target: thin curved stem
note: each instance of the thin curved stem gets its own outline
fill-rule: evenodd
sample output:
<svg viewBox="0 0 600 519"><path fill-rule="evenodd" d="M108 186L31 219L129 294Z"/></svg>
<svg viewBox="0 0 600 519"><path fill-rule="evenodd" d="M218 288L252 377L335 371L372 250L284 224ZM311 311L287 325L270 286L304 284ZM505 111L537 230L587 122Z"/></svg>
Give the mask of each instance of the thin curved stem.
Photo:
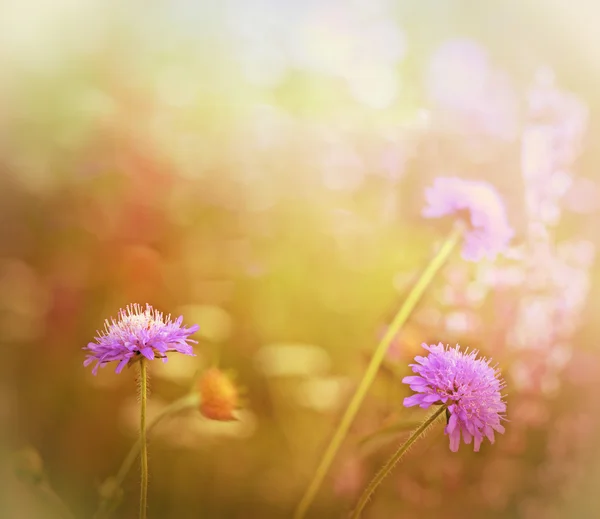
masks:
<svg viewBox="0 0 600 519"><path fill-rule="evenodd" d="M197 408L200 402L200 397L198 393L194 392L187 395L175 401L163 409L146 427L146 434L149 435L156 426L165 418L185 410ZM141 448L140 438L138 438L129 451L122 463L118 471L116 476L108 478L103 485L109 485L114 490L121 488L126 477L133 466L140 452ZM110 509L115 498L114 493L103 501L94 517L96 519L101 519Z"/></svg>
<svg viewBox="0 0 600 519"><path fill-rule="evenodd" d="M310 506L332 463L367 393L375 378L379 368L392 341L413 311L416 305L438 271L444 264L459 241L462 234L462 227L456 226L423 272L421 276L408 295L389 327L386 333L377 346L368 366L331 440L324 453L312 479L294 514L294 519L302 519Z"/></svg>
<svg viewBox="0 0 600 519"><path fill-rule="evenodd" d="M420 421L410 420L400 420L390 425L382 428L366 435L357 442L357 446L361 447L367 444L373 440L380 438L386 435L391 434L407 431L412 429L420 424Z"/></svg>
<svg viewBox="0 0 600 519"><path fill-rule="evenodd" d="M363 492L355 509L352 515L352 519L359 519L364 508L374 492L384 479L393 469L407 451L420 437L426 433L428 428L433 425L436 420L447 408L448 404L442 405L423 422L411 435L406 441L393 455L379 471L371 482Z"/></svg>
<svg viewBox="0 0 600 519"><path fill-rule="evenodd" d="M146 359L141 356L140 363L140 444L141 448L140 457L141 476L140 499L140 510L139 515L140 519L146 519L147 503L148 471L147 446L146 427L147 384L147 372Z"/></svg>
<svg viewBox="0 0 600 519"><path fill-rule="evenodd" d="M151 423L147 425L146 434L149 434L164 418L184 410L198 407L200 402L199 394L193 393L174 402L163 409L159 415L157 415ZM115 482L120 486L123 482L127 474L131 468L140 451L141 446L139 438L131 448L127 456L123 462L115 478Z"/></svg>
<svg viewBox="0 0 600 519"><path fill-rule="evenodd" d="M47 481L42 481L41 484L37 485L36 489L39 495L43 499L52 507L57 511L61 518L66 519L74 519L74 516L70 510L57 494L55 492Z"/></svg>

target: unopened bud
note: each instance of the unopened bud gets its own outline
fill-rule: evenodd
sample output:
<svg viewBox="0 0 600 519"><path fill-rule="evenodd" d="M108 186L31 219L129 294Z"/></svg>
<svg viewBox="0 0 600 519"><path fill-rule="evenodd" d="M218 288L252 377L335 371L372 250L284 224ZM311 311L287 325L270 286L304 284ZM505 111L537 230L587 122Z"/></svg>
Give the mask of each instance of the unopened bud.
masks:
<svg viewBox="0 0 600 519"><path fill-rule="evenodd" d="M18 477L31 483L36 484L40 483L44 479L43 466L43 461L38 451L31 447L26 447L14 453L14 468Z"/></svg>
<svg viewBox="0 0 600 519"><path fill-rule="evenodd" d="M233 413L239 406L239 397L237 389L231 378L217 368L211 368L204 373L201 378L199 384L201 398L200 409L202 415L209 419L221 421L230 421L236 419Z"/></svg>

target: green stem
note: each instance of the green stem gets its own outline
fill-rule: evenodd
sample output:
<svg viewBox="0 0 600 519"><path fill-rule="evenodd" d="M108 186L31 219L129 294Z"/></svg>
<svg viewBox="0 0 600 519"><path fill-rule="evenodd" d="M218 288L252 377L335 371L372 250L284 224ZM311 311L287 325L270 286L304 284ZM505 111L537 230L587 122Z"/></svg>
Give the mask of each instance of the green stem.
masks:
<svg viewBox="0 0 600 519"><path fill-rule="evenodd" d="M40 485L36 486L40 496L55 509L61 518L66 519L74 519L73 515L69 509L46 481L43 481Z"/></svg>
<svg viewBox="0 0 600 519"><path fill-rule="evenodd" d="M154 419L151 423L147 425L146 434L148 434L166 417L187 409L196 408L199 406L200 400L198 393L193 393L180 399L165 407ZM131 468L140 451L141 445L139 438L132 447L120 468L115 479L116 483L121 486L127 474Z"/></svg>
<svg viewBox="0 0 600 519"><path fill-rule="evenodd" d="M141 450L141 443L139 437L131 448L121 465L115 477L108 478L102 486L109 487L114 491L104 500L103 500L98 511L93 518L100 519L105 516L112 506L112 502L115 497L114 492L122 487L125 478L131 469ZM179 399L167 406L147 425L146 430L147 435L165 418L185 410L197 408L200 403L200 397L198 393L194 392L187 395Z"/></svg>
<svg viewBox="0 0 600 519"><path fill-rule="evenodd" d="M392 424L375 431L367 435L362 438L357 442L357 446L362 447L372 441L372 440L380 438L384 436L401 432L413 429L415 426L419 425L420 422L413 420L400 420Z"/></svg>
<svg viewBox="0 0 600 519"><path fill-rule="evenodd" d="M380 470L375 477L363 492L355 509L352 515L352 519L359 519L363 510L371 496L387 475L392 471L394 467L415 441L421 437L427 430L446 409L448 404L442 405L423 422L411 435L406 441L393 455L388 461Z"/></svg>
<svg viewBox="0 0 600 519"><path fill-rule="evenodd" d="M140 519L146 519L147 503L148 471L146 428L147 383L147 371L146 360L143 356L140 360L140 398L141 402L140 425L140 440L141 450L140 455L141 477L140 500L140 511L139 515Z"/></svg>
<svg viewBox="0 0 600 519"><path fill-rule="evenodd" d="M336 455L374 379L392 341L406 321L410 315L437 272L447 260L462 235L462 227L457 225L424 271L419 279L410 292L390 325L386 333L377 346L368 366L325 452L307 489L294 514L294 519L302 519L310 506Z"/></svg>

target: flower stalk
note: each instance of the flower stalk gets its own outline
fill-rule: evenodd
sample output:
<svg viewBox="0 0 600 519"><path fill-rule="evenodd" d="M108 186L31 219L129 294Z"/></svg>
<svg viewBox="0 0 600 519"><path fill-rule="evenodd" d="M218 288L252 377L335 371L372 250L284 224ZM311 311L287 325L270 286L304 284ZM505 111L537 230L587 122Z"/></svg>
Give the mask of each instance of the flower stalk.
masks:
<svg viewBox="0 0 600 519"><path fill-rule="evenodd" d="M446 411L448 404L443 404L423 422L395 452L392 456L379 471L371 482L363 492L352 515L352 519L358 519L373 493L385 478L393 469L407 451L419 438L423 436L441 415Z"/></svg>
<svg viewBox="0 0 600 519"><path fill-rule="evenodd" d="M107 515L113 508L114 502L118 496L118 491L122 486L127 475L133 466L141 450L141 442L139 437L129 451L122 463L118 471L116 476L108 478L103 484L102 488L106 489L104 498L94 518L101 519ZM155 427L164 419L168 417L189 409L197 409L200 403L200 398L198 392L193 392L175 401L163 409L146 427L146 436L150 434Z"/></svg>
<svg viewBox="0 0 600 519"><path fill-rule="evenodd" d="M147 387L147 369L145 357L140 356L140 445L140 458L141 476L140 499L140 511L139 515L140 519L146 519L147 503L148 471L146 421Z"/></svg>
<svg viewBox="0 0 600 519"><path fill-rule="evenodd" d="M377 346L368 366L331 440L324 453L311 481L294 514L294 519L302 519L313 501L360 407L377 374L380 366L391 343L412 312L436 274L445 263L460 240L464 228L460 225L456 225L444 243L423 272L421 276L410 292L394 318L387 331Z"/></svg>

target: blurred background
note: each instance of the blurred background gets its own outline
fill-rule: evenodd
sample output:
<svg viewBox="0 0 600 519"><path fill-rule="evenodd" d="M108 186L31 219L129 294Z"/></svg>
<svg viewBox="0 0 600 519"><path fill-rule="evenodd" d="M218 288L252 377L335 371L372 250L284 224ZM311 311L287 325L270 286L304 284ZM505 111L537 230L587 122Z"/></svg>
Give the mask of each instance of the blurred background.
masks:
<svg viewBox="0 0 600 519"><path fill-rule="evenodd" d="M444 227L420 217L424 189L438 175L489 180L502 193L516 236L510 251L495 262L465 263L457 253L446 265L397 339L308 517L344 517L368 481L424 413L401 407L408 390L400 382L423 341L476 347L499 363L507 382L508 422L506 434L474 454L467 445L454 455L440 429L419 443L379 490L365 515L372 518L596 518L600 513L600 420L596 395L600 389L598 251L599 174L600 42L595 1L341 0L114 1L16 0L0 7L0 459L0 518L35 519L53 516L9 460L21 449L35 449L49 483L78 518L93 517L101 482L115 473L135 438L138 416L135 373L104 368L95 378L83 365L84 347L108 318L130 302L148 303L200 326L196 359L180 356L151 366L150 415L185 393L196 372L214 364L233 372L246 397L237 422L218 424L190 411L158 427L150 442L149 518L289 518L377 342L400 303L445 235ZM117 518L137 517L139 475L136 467L127 479Z"/></svg>

